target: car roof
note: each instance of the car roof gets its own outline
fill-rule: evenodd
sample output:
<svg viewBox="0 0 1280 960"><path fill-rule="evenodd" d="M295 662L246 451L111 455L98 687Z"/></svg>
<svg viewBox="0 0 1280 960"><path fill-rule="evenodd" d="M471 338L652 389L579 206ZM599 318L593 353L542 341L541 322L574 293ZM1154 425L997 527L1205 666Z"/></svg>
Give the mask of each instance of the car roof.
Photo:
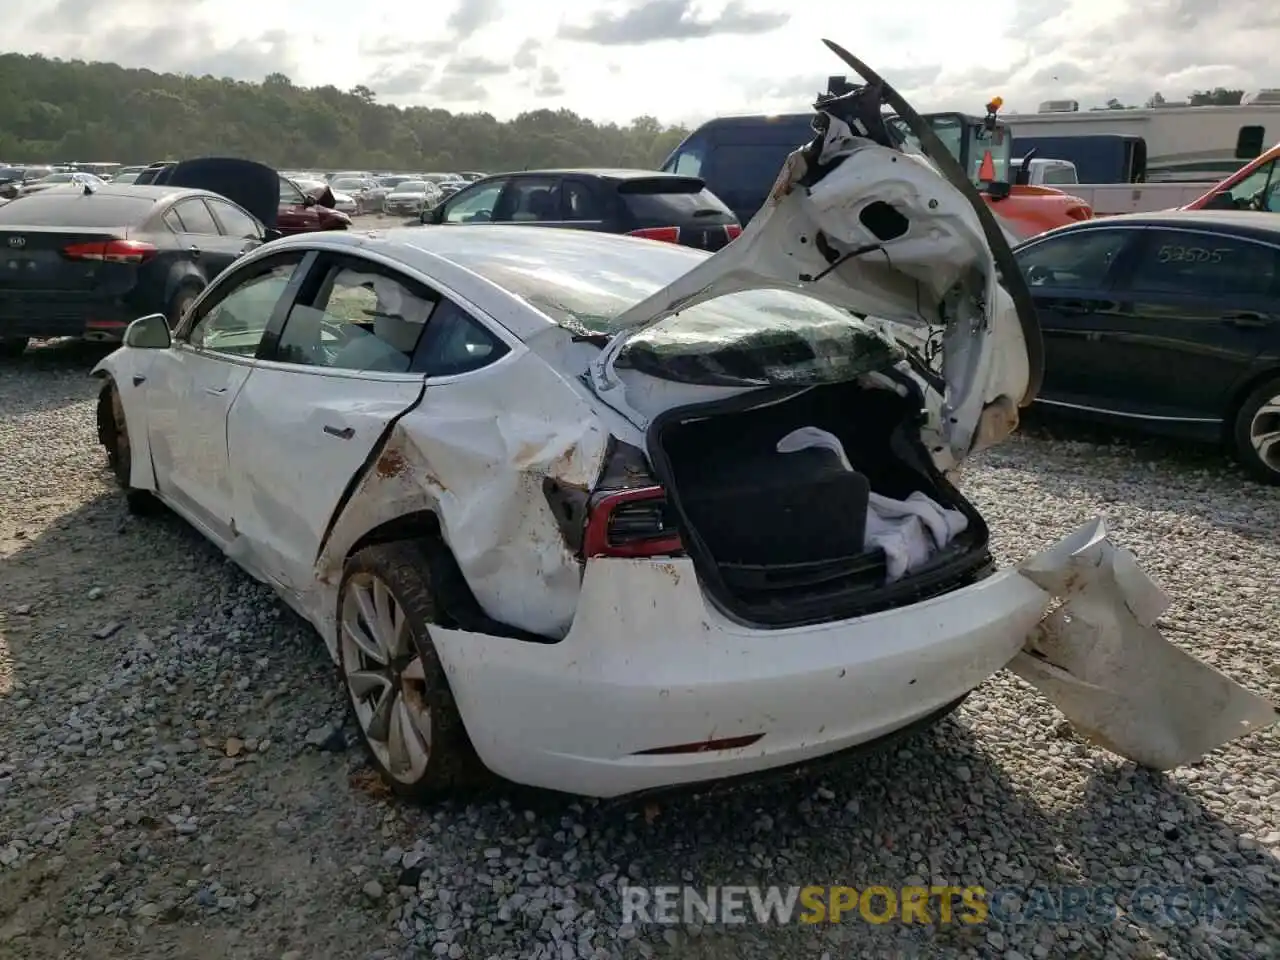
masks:
<svg viewBox="0 0 1280 960"><path fill-rule="evenodd" d="M553 273L598 271L608 265L624 276L628 268L643 260L674 280L712 254L692 247L601 232L496 224L452 224L402 227L372 231L327 231L302 234L273 241L269 246L273 251L297 247L355 253L365 252L389 258L427 276L434 284L448 288L458 282L471 288L455 290L465 297L488 286L491 292L495 282L485 279L486 269L473 269L473 264L498 265L520 270L544 268ZM517 337L528 337L552 324L528 301L499 284L495 284L525 304L519 315L503 319Z"/></svg>
<svg viewBox="0 0 1280 960"><path fill-rule="evenodd" d="M1027 242L1062 233L1093 229L1106 229L1110 227L1167 227L1183 229L1190 228L1215 228L1239 235L1270 241L1280 240L1280 218L1253 211L1223 210L1168 210L1162 211L1108 216L1067 225L1032 238Z"/></svg>

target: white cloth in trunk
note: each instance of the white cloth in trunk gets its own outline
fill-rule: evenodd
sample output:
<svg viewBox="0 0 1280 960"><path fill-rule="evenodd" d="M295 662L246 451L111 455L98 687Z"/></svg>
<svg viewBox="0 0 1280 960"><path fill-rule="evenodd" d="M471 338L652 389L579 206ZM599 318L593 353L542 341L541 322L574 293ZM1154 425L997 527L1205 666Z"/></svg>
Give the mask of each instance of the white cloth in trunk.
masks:
<svg viewBox="0 0 1280 960"><path fill-rule="evenodd" d="M968 527L967 517L958 510L946 509L922 492L916 490L904 500L896 500L871 491L864 537L864 549L880 548L885 553L888 582L893 582L927 562L931 556ZM827 449L835 453L846 470L853 472L853 468L838 437L818 427L804 427L791 432L779 441L776 448L782 454L815 447Z"/></svg>

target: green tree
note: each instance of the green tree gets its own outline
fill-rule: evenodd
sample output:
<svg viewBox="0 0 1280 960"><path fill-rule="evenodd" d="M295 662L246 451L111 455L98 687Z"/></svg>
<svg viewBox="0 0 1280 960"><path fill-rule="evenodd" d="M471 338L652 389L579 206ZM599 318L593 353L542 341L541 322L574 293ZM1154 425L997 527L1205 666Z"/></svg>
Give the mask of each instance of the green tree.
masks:
<svg viewBox="0 0 1280 960"><path fill-rule="evenodd" d="M626 125L593 122L567 110L535 110L501 123L489 113L455 113L429 106L405 108L377 102L377 92L363 84L344 92L333 86L303 88L281 73L270 74L259 84L209 76L163 74L111 64L59 60L37 55L0 54L0 101L8 105L0 125L0 157L14 163L73 159L132 163L204 155L239 155L284 168L463 170L497 171L545 166L622 166L655 168L688 132L682 128L665 126L653 117L639 117Z"/></svg>

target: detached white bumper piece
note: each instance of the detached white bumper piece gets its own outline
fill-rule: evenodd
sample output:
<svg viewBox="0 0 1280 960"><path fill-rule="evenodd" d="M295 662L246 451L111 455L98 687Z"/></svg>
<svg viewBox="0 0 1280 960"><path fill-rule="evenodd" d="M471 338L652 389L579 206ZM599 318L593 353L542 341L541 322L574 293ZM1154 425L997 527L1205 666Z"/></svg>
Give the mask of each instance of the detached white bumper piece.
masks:
<svg viewBox="0 0 1280 960"><path fill-rule="evenodd" d="M1280 719L1280 708L1165 640L1155 623L1171 603L1167 595L1140 569L1132 553L1111 543L1102 520L1094 520L1054 547L1020 566L1021 574L1065 602L1046 616L1009 667L1054 702L1079 732L1098 745L1146 767L1165 771L1191 762L1235 738L1265 728Z"/></svg>

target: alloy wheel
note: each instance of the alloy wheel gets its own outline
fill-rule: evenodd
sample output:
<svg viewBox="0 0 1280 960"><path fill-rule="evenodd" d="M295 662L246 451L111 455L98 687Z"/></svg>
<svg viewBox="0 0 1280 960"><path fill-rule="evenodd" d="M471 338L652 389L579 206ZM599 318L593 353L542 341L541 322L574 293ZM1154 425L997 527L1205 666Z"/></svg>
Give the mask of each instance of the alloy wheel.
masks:
<svg viewBox="0 0 1280 960"><path fill-rule="evenodd" d="M1271 470L1280 473L1280 395L1275 395L1265 402L1254 412L1249 428L1249 440L1260 461Z"/></svg>
<svg viewBox="0 0 1280 960"><path fill-rule="evenodd" d="M355 713L369 745L384 769L398 781L412 785L423 777L431 752L432 726L423 661L415 643L407 614L383 579L363 571L350 577L344 588L340 637L343 672Z"/></svg>

